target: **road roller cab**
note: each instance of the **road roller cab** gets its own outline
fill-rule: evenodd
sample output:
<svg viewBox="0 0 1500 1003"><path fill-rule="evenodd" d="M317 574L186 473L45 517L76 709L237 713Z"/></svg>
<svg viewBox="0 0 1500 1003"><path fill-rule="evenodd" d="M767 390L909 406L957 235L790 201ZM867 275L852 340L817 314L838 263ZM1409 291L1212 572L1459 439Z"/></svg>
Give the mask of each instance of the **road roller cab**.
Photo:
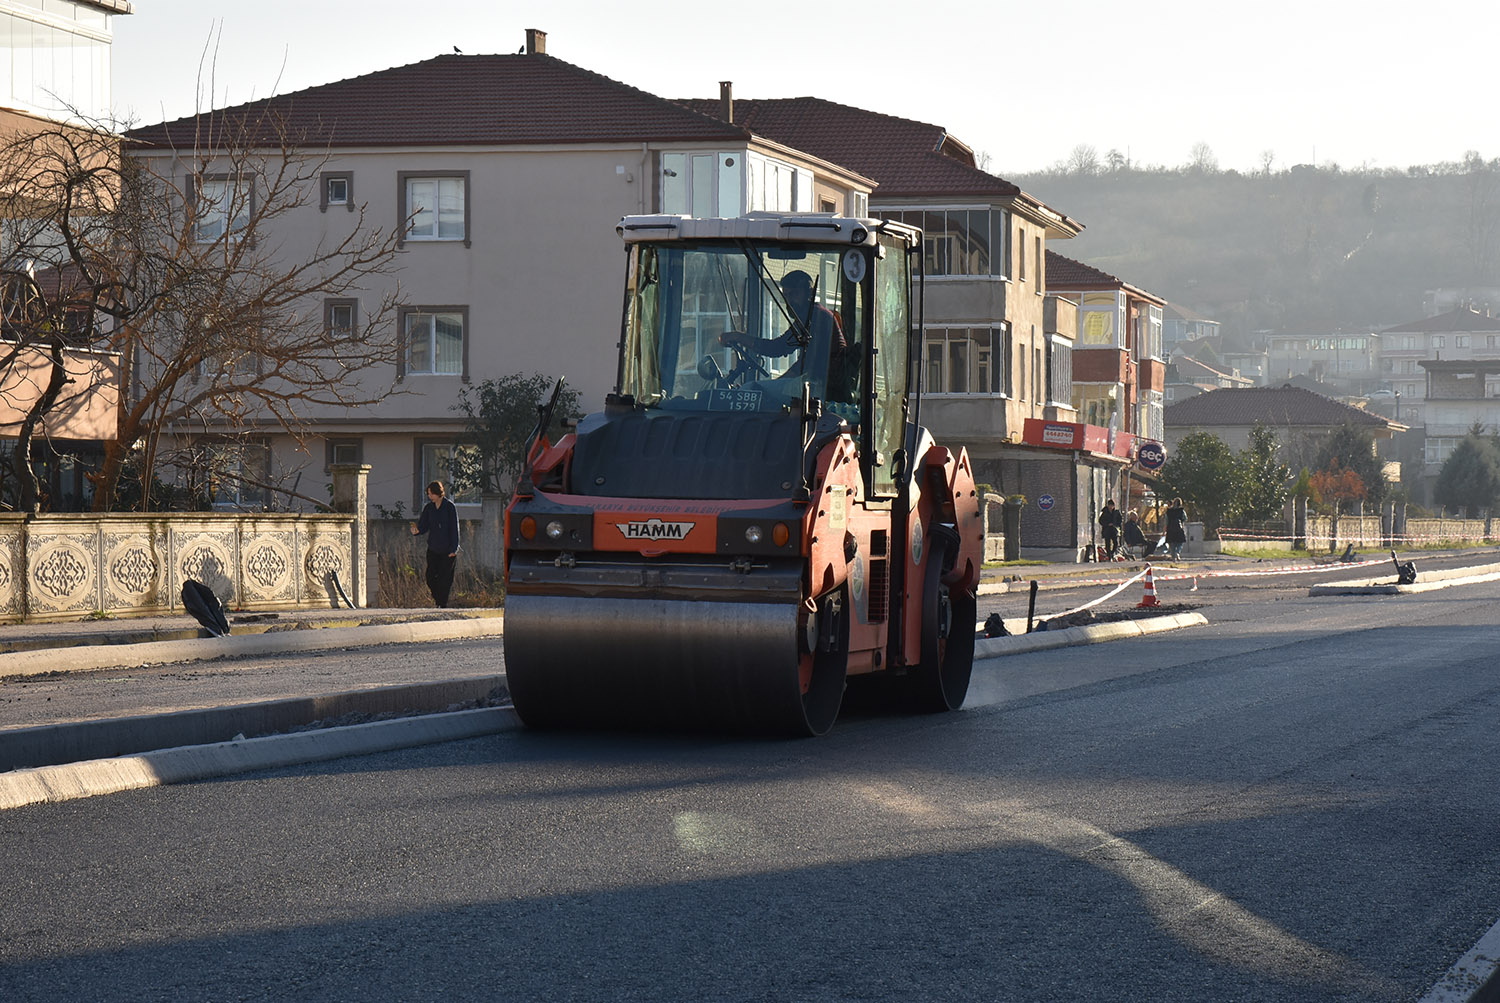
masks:
<svg viewBox="0 0 1500 1003"><path fill-rule="evenodd" d="M920 285L920 232L898 224L826 215L758 213L732 220L640 215L620 222L628 258L617 386L603 407L554 445L538 434L506 518L506 672L516 710L530 726L683 727L821 734L835 721L848 677L884 673L910 709L943 710L959 707L967 691L975 630L975 601L983 543L979 507L967 454L938 446L916 420L913 293Z"/></svg>

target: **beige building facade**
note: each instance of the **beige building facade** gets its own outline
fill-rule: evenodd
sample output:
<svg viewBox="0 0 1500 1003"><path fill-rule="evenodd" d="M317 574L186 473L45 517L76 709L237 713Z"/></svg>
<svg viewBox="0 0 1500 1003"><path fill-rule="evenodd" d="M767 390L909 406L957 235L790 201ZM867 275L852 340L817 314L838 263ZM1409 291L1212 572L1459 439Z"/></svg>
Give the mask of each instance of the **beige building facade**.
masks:
<svg viewBox="0 0 1500 1003"><path fill-rule="evenodd" d="M848 170L552 58L540 33L532 32L526 53L509 56L447 56L285 96L286 114L332 123L317 192L308 192L304 206L276 218L274 239L290 262L341 239L358 225L405 231L387 287L304 307L338 324L354 324L390 290L398 288L402 304L394 320L403 350L394 371L367 373L370 385L391 384L395 392L376 405L309 412L309 435L300 443L267 420L242 434L241 460L273 485L321 484L335 462L370 465L369 498L376 511L411 513L419 508L427 481L447 478L447 460L462 441L466 418L454 407L461 391L512 373L566 377L587 410L597 410L615 385L625 257L615 226L624 214L658 212L733 216L756 210L813 210L833 203L838 212L864 212L873 182ZM142 130L134 138L157 147L136 152L185 186L216 175L216 164L199 171L190 157L173 158L169 141L192 126L188 120ZM282 507L272 491L219 499L223 507ZM460 85L477 104L471 116L444 109ZM470 491L457 496L461 517L478 518L480 498ZM410 107L409 118L387 113L384 96L399 93Z"/></svg>

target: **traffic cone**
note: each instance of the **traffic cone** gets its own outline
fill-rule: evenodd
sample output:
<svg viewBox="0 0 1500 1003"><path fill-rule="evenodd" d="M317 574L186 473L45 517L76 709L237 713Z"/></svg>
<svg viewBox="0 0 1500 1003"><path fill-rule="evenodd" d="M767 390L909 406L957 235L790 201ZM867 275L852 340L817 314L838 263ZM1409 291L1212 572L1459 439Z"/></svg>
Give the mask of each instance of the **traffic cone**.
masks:
<svg viewBox="0 0 1500 1003"><path fill-rule="evenodd" d="M1195 575L1193 578L1193 584L1190 590L1194 592L1198 591L1198 577Z"/></svg>
<svg viewBox="0 0 1500 1003"><path fill-rule="evenodd" d="M1144 590L1143 598L1136 608L1153 608L1161 605L1156 595L1152 567L1148 562L1145 569Z"/></svg>

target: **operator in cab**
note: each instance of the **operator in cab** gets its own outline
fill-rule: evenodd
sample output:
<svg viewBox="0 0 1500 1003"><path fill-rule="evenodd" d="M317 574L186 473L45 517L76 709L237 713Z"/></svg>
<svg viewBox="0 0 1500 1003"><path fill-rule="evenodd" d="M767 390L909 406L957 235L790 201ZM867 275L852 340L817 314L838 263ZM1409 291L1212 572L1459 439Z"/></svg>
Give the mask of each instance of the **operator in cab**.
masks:
<svg viewBox="0 0 1500 1003"><path fill-rule="evenodd" d="M781 279L780 286L790 311L810 336L809 343L829 342L834 353L842 352L846 348L841 323L836 314L813 301L813 280L805 271L792 270ZM721 343L767 358L780 358L791 354L803 346L798 326L795 322L779 337L763 340L743 332L729 331L720 336Z"/></svg>

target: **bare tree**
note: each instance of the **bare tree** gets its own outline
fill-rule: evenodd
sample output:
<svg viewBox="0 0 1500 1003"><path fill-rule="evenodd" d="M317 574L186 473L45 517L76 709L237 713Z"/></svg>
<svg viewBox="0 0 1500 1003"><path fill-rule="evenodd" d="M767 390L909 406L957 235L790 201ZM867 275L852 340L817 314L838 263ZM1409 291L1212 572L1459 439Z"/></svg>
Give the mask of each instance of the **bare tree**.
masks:
<svg viewBox="0 0 1500 1003"><path fill-rule="evenodd" d="M1217 158L1209 144L1201 140L1192 145L1188 167L1191 172L1208 174L1217 173L1219 167Z"/></svg>
<svg viewBox="0 0 1500 1003"><path fill-rule="evenodd" d="M1097 175L1100 171L1100 161L1096 148L1088 144L1078 144L1071 152L1067 161L1067 171L1072 174L1085 175Z"/></svg>
<svg viewBox="0 0 1500 1003"><path fill-rule="evenodd" d="M301 441L314 411L374 404L393 392L400 343L393 325L397 301L391 281L398 233L365 225L363 206L338 236L290 251L276 223L316 200L327 150L308 152L273 109L263 107L239 115L201 114L193 149L163 149L126 141L104 125L47 127L0 149L0 182L10 234L4 274L13 316L23 319L11 340L48 349L51 371L31 410L38 421L57 404L53 387L70 379L59 363L59 345L116 353L119 361L118 427L94 479L96 511L114 507L128 459L138 466L143 485L151 485L166 441L175 436L232 436L251 426L281 430ZM363 309L356 322L328 322L325 300L358 297ZM20 280L40 268L58 277L55 296L44 296L48 284ZM152 505L148 486L141 507Z"/></svg>

